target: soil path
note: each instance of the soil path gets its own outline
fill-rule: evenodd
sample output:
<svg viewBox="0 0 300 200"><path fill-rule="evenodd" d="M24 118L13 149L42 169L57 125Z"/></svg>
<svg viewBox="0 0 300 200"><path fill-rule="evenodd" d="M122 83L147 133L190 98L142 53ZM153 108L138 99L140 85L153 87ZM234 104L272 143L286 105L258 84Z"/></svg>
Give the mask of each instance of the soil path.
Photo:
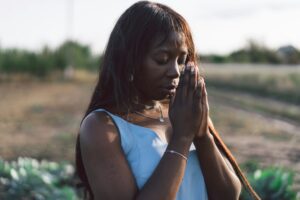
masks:
<svg viewBox="0 0 300 200"><path fill-rule="evenodd" d="M225 141L240 164L248 160L254 160L263 166L277 166L289 168L296 172L295 181L297 190L300 191L300 124L295 121L263 111L258 111L251 108L248 108L236 102L236 101L225 100L217 93L224 93L224 91L212 91L209 97L210 105L212 112L212 119L216 114L216 119L215 126ZM228 95L239 95L241 98L249 96L237 93L228 93ZM253 96L251 96L260 102L267 99ZM279 103L269 99L269 105Z"/></svg>

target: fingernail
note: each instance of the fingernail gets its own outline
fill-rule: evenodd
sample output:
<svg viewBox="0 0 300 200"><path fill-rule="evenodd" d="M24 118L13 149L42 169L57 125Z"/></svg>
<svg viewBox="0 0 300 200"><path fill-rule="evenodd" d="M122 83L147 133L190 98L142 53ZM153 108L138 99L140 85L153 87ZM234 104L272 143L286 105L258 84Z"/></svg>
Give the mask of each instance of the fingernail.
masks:
<svg viewBox="0 0 300 200"><path fill-rule="evenodd" d="M190 69L191 68L193 67L193 62L188 62L187 65Z"/></svg>
<svg viewBox="0 0 300 200"><path fill-rule="evenodd" d="M181 75L183 75L185 71L185 65L180 72Z"/></svg>
<svg viewBox="0 0 300 200"><path fill-rule="evenodd" d="M191 68L190 64L189 66L188 64L185 69L186 70L190 70Z"/></svg>
<svg viewBox="0 0 300 200"><path fill-rule="evenodd" d="M191 71L191 75L194 75L195 73L195 69L196 68L192 67L190 73Z"/></svg>

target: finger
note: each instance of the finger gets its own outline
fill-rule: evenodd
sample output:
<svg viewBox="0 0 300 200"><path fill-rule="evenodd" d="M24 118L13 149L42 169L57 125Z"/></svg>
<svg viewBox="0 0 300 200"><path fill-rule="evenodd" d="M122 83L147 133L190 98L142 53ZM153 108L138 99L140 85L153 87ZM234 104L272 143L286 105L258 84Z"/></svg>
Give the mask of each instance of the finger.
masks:
<svg viewBox="0 0 300 200"><path fill-rule="evenodd" d="M200 95L202 96L202 92L203 90L202 86L203 88L204 78L198 74L197 81L197 83L195 83L201 87L201 91L200 89L201 93Z"/></svg>
<svg viewBox="0 0 300 200"><path fill-rule="evenodd" d="M201 103L199 102L201 98L202 94L201 85L201 81L197 81L195 90L194 91L194 100L196 104L197 104Z"/></svg>
<svg viewBox="0 0 300 200"><path fill-rule="evenodd" d="M195 65L195 70L196 70L198 75L197 77L197 79L199 75L200 76L199 68L198 65Z"/></svg>
<svg viewBox="0 0 300 200"><path fill-rule="evenodd" d="M188 94L187 94L189 98L193 98L193 96L196 86L196 82L197 72L195 68L196 68L195 65L192 65L191 68L189 80L189 83Z"/></svg>
<svg viewBox="0 0 300 200"><path fill-rule="evenodd" d="M199 83L204 82L204 78L198 73L197 82Z"/></svg>
<svg viewBox="0 0 300 200"><path fill-rule="evenodd" d="M208 119L209 113L209 109L207 95L206 89L205 82L203 82L203 87L201 101L201 108L203 112L202 113L202 119L206 120L205 122L207 122L207 117Z"/></svg>
<svg viewBox="0 0 300 200"><path fill-rule="evenodd" d="M204 80L202 82L202 92L201 90L202 102L201 100L202 104L204 104L206 103L206 96L207 92L206 94L206 88Z"/></svg>
<svg viewBox="0 0 300 200"><path fill-rule="evenodd" d="M175 97L175 95L171 95L170 97L169 95L169 107L170 109L173 105Z"/></svg>
<svg viewBox="0 0 300 200"><path fill-rule="evenodd" d="M181 96L182 97L183 96L182 92L183 94L184 80L184 74L185 70L183 70L180 75L178 87L177 87L175 95L173 102L173 103L179 101L179 99L182 100Z"/></svg>
<svg viewBox="0 0 300 200"><path fill-rule="evenodd" d="M202 131L206 129L208 116L208 113L206 105L205 88L205 84L204 80L201 80L202 86L201 95L201 99L200 106L202 111L201 114L202 123L201 124L201 128L200 128Z"/></svg>
<svg viewBox="0 0 300 200"><path fill-rule="evenodd" d="M206 85L204 81L203 94L203 103L205 107L205 109L207 112L208 115L209 110L208 97L206 87Z"/></svg>
<svg viewBox="0 0 300 200"><path fill-rule="evenodd" d="M191 73L191 67L192 67L191 63L188 63L186 66L184 74L183 83L183 91L182 95L183 93L182 99L186 99L187 96L189 91L189 85Z"/></svg>

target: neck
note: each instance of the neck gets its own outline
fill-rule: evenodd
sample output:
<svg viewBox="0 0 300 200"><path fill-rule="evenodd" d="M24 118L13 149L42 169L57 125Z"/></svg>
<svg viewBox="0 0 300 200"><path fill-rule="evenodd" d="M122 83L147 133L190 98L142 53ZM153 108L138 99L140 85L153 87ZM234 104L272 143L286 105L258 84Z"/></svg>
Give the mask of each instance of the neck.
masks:
<svg viewBox="0 0 300 200"><path fill-rule="evenodd" d="M151 108L155 108L159 105L159 101L139 101L132 104L132 109L135 110L139 111L153 109Z"/></svg>
<svg viewBox="0 0 300 200"><path fill-rule="evenodd" d="M146 110L150 110L151 109L156 108L160 105L161 105L159 101L151 100L143 100L139 99L137 102L133 102L130 109L127 108L129 107L123 107L119 108L114 106L109 109L111 112L120 115L126 115L129 113L127 112L132 112L137 111L142 112Z"/></svg>
<svg viewBox="0 0 300 200"><path fill-rule="evenodd" d="M160 102L149 98L146 98L145 95L139 94L138 95L136 98L136 100L132 103L131 107L132 111L140 111L147 110L147 109L156 107L159 103Z"/></svg>
<svg viewBox="0 0 300 200"><path fill-rule="evenodd" d="M162 123L164 122L164 118L161 105L158 101L154 102L151 102L151 105L144 104L140 104L136 105L139 106L141 105L143 107L142 110L138 110L136 109L131 111L135 114L142 116L142 117L154 120L158 120ZM128 119L130 119L129 115L128 114ZM159 112L159 116L155 116L158 114Z"/></svg>

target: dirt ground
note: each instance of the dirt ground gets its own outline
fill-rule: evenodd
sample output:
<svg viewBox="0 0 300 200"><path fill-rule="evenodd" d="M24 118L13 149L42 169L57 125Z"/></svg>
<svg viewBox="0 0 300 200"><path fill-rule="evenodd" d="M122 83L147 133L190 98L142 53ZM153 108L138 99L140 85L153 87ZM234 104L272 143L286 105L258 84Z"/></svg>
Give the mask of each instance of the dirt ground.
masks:
<svg viewBox="0 0 300 200"><path fill-rule="evenodd" d="M300 192L300 146L298 145L300 142L300 122L298 121L287 119L281 116L268 113L245 107L240 105L235 102L225 101L218 96L210 95L209 99L211 110L211 116L217 130L239 163L243 163L250 160L258 162L261 166L276 166L290 169L295 172L295 189ZM260 102L267 100L260 97L251 97ZM275 102L269 99L269 103L272 107L272 104L276 105L280 102ZM241 95L239 94L231 93L227 95Z"/></svg>
<svg viewBox="0 0 300 200"><path fill-rule="evenodd" d="M41 159L44 158L54 160L66 160L74 162L74 148L76 135L78 130L80 121L86 108L91 96L96 79L91 79L92 81L81 80L73 81L32 81L0 83L0 154L3 159L13 159L20 156L28 156ZM300 182L299 174L300 170L300 146L298 145L300 140L300 122L292 122L276 116L261 112L251 109L247 109L231 102L225 101L218 96L210 95L210 90L208 87L208 91L211 113L211 117L217 130L240 164L248 160L256 160L262 165L267 166L271 165L287 167L297 172L296 181Z"/></svg>

